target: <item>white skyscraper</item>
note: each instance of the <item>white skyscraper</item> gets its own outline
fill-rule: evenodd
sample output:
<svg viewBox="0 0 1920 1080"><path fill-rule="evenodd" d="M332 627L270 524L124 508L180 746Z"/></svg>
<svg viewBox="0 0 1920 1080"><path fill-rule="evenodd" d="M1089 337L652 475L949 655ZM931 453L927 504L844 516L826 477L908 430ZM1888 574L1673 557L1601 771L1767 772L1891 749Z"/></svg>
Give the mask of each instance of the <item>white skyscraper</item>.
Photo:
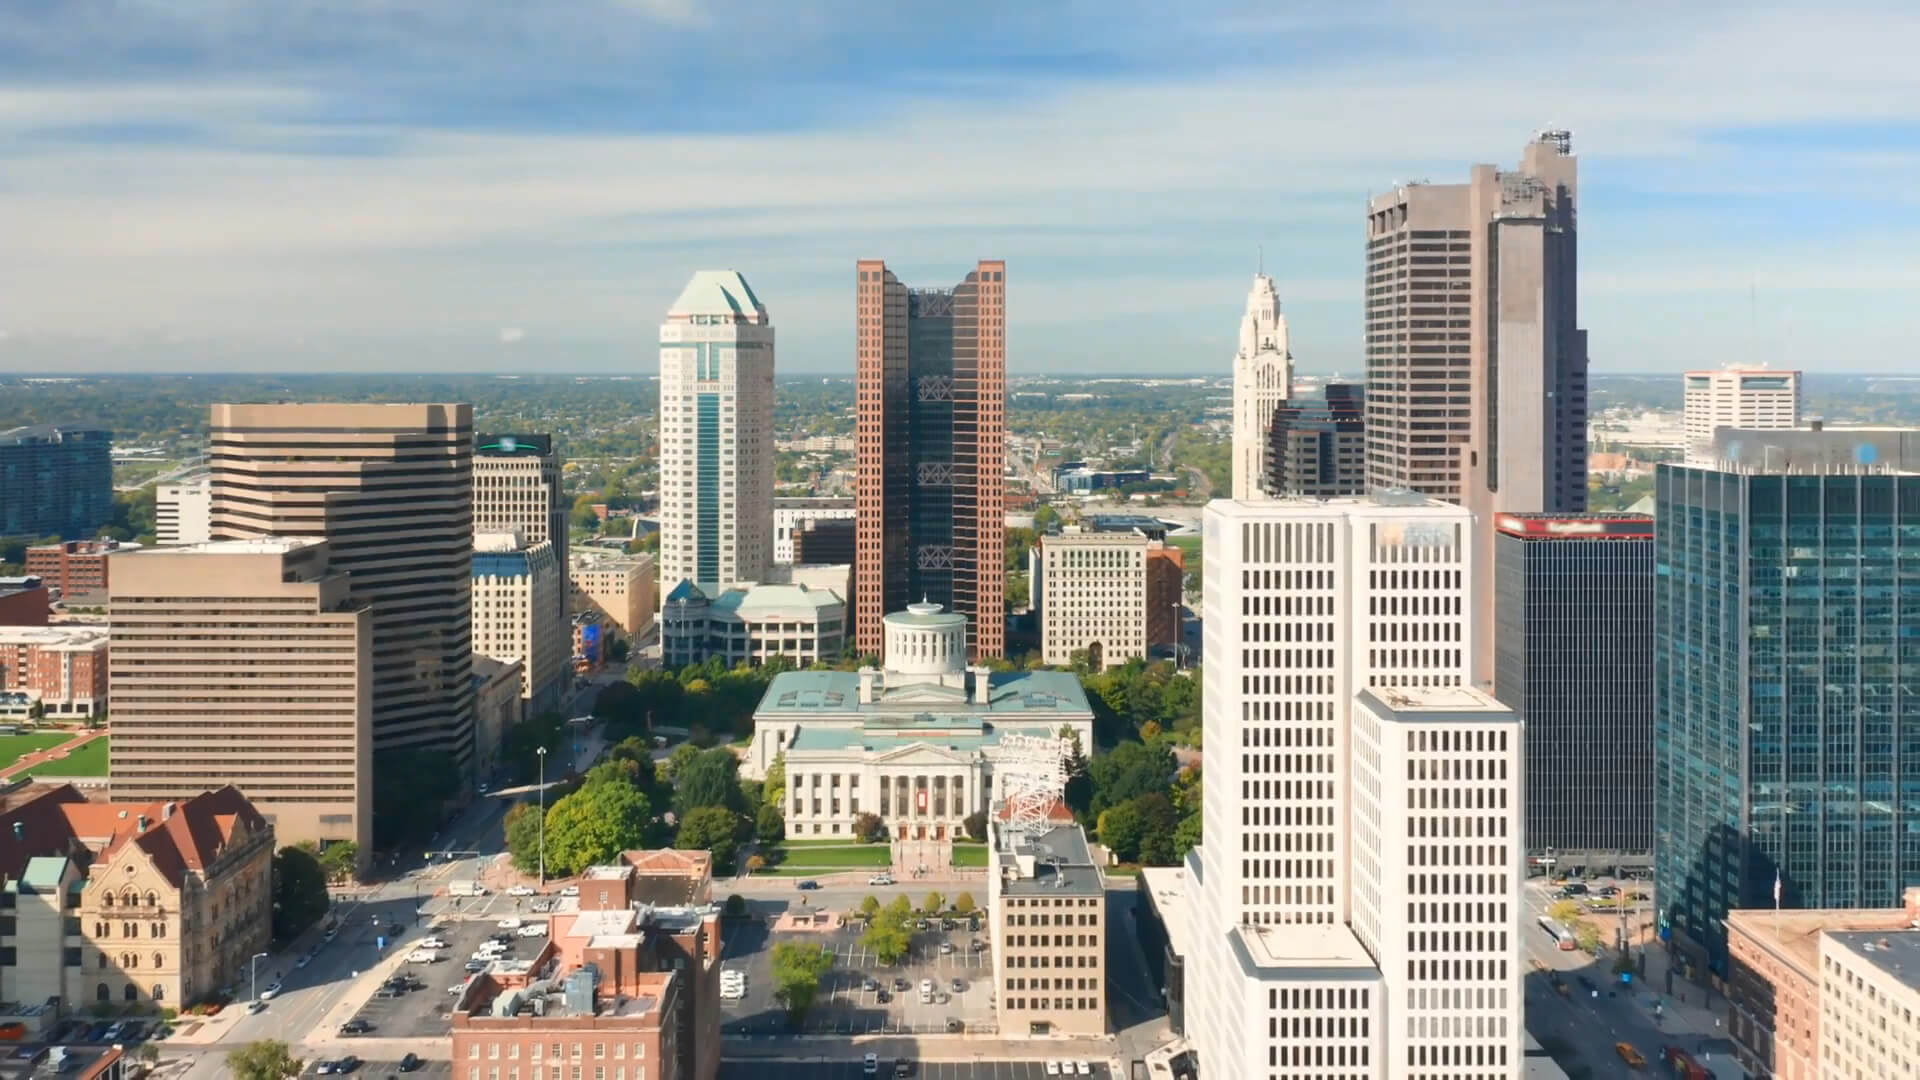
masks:
<svg viewBox="0 0 1920 1080"><path fill-rule="evenodd" d="M1501 705L1466 687L1473 653L1473 517L1464 508L1409 494L1367 498L1213 502L1204 519L1204 708L1211 728L1204 752L1206 840L1187 859L1195 941L1188 980L1188 1028L1205 1073L1254 1080L1410 1080L1439 1077L1502 1080L1522 1075L1518 985L1521 847L1518 725ZM1481 808L1443 810L1424 780L1480 756L1472 782L1449 782L1502 825L1480 823ZM1500 750L1442 753L1462 731L1502 730ZM1464 937L1439 937L1461 913L1422 905L1474 904ZM1486 991L1460 998L1449 987Z"/></svg>
<svg viewBox="0 0 1920 1080"><path fill-rule="evenodd" d="M681 580L717 587L766 580L772 545L774 330L767 312L743 277L735 271L698 271L670 309L660 336L660 596L667 596Z"/></svg>
<svg viewBox="0 0 1920 1080"><path fill-rule="evenodd" d="M1259 272L1249 293L1234 364L1233 407L1233 497L1238 500L1259 499L1265 492L1265 456L1274 410L1288 402L1292 378L1292 364L1286 319L1281 310L1273 278Z"/></svg>
<svg viewBox="0 0 1920 1080"><path fill-rule="evenodd" d="M1686 372L1684 386L1683 411L1687 465L1715 465L1712 449L1715 430L1724 427L1748 429L1790 429L1799 426L1802 400L1800 371L1762 368L1727 368Z"/></svg>

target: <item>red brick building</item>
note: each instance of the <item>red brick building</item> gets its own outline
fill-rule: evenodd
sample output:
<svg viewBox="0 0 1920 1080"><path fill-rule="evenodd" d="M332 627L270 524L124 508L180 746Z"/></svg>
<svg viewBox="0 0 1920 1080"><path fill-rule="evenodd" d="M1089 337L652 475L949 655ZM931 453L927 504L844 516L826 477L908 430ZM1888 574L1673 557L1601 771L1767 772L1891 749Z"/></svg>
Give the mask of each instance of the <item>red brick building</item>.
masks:
<svg viewBox="0 0 1920 1080"><path fill-rule="evenodd" d="M106 712L108 696L108 633L104 628L44 627L0 627L0 716L11 721L37 715L50 719L88 718Z"/></svg>
<svg viewBox="0 0 1920 1080"><path fill-rule="evenodd" d="M26 567L28 575L40 577L45 585L65 600L97 594L103 603L108 587L108 564L111 555L139 550L141 545L110 540L79 540L27 548Z"/></svg>
<svg viewBox="0 0 1920 1080"><path fill-rule="evenodd" d="M36 576L0 578L0 627L13 626L43 627L48 625L50 608L49 593L44 583Z"/></svg>
<svg viewBox="0 0 1920 1080"><path fill-rule="evenodd" d="M1184 602L1184 558L1182 549L1171 545L1150 545L1147 550L1146 573L1147 643L1149 647L1178 645L1181 636L1182 618L1176 608Z"/></svg>

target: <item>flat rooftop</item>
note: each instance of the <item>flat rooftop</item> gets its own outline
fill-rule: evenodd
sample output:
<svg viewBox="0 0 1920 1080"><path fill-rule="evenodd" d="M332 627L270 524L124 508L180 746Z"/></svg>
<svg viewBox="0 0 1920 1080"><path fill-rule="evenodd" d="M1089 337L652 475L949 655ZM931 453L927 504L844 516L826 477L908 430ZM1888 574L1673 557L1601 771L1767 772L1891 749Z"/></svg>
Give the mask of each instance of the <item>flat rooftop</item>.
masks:
<svg viewBox="0 0 1920 1080"><path fill-rule="evenodd" d="M1021 855L1033 858L1032 876L1003 880L1001 891L1006 896L1075 895L1104 895L1104 884L1098 868L1094 866L1084 833L1077 825L1056 825L1031 838L1017 837L1002 832L1002 848L997 853L997 871L1005 875L1009 869L1018 870Z"/></svg>
<svg viewBox="0 0 1920 1080"><path fill-rule="evenodd" d="M1848 949L1910 990L1920 990L1920 929L1889 932L1859 931L1834 931L1827 935L1836 945Z"/></svg>
<svg viewBox="0 0 1920 1080"><path fill-rule="evenodd" d="M1863 931L1878 934L1906 928L1908 921L1903 908L1885 909L1738 909L1727 912L1726 923L1730 936L1739 937L1790 962L1804 977L1812 978L1819 969L1819 939L1823 932Z"/></svg>
<svg viewBox="0 0 1920 1080"><path fill-rule="evenodd" d="M1487 720L1518 721L1518 715L1496 699L1478 689L1464 686L1448 687L1369 687L1360 693L1360 700L1371 705L1385 720L1411 723Z"/></svg>
<svg viewBox="0 0 1920 1080"><path fill-rule="evenodd" d="M1192 932L1188 884L1184 867L1143 867L1139 875L1147 889L1154 909L1163 923L1172 951L1179 956L1191 956Z"/></svg>
<svg viewBox="0 0 1920 1080"><path fill-rule="evenodd" d="M1349 928L1343 925L1303 924L1237 926L1229 935L1244 967L1263 978L1278 979L1311 973L1349 978L1368 974L1379 975L1375 963Z"/></svg>
<svg viewBox="0 0 1920 1080"><path fill-rule="evenodd" d="M150 550L156 553L179 554L233 555L242 554L285 554L324 542L317 538L266 538L243 540L223 540L170 546Z"/></svg>

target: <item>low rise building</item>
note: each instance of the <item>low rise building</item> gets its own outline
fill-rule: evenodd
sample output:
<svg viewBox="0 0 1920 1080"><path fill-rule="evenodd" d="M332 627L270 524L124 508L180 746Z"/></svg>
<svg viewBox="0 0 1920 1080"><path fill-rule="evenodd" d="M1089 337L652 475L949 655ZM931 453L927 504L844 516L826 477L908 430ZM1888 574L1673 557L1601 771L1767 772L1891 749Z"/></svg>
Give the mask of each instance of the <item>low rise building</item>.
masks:
<svg viewBox="0 0 1920 1080"><path fill-rule="evenodd" d="M626 555L585 550L572 555L570 570L573 611L596 610L606 615L623 633L638 638L651 629L658 606L657 570L654 558L648 554Z"/></svg>
<svg viewBox="0 0 1920 1080"><path fill-rule="evenodd" d="M1820 1061L1822 1076L1855 1078L1910 1076L1920 1058L1920 1025L1915 1018L1920 1012L1920 928L1892 932L1832 931L1822 935L1820 958L1822 991Z"/></svg>
<svg viewBox="0 0 1920 1080"><path fill-rule="evenodd" d="M10 720L31 718L55 720L89 718L105 715L108 698L108 633L104 628L76 627L0 627L0 716Z"/></svg>
<svg viewBox="0 0 1920 1080"><path fill-rule="evenodd" d="M73 1007L135 1005L178 1008L245 980L250 956L266 948L271 936L273 830L238 790L229 786L175 802L89 802L76 787L66 785L27 792L0 812L0 872L11 918L0 922L0 1001L39 1002L55 997Z"/></svg>
<svg viewBox="0 0 1920 1080"><path fill-rule="evenodd" d="M161 546L200 543L211 540L212 489L208 475L203 473L196 478L185 479L177 483L157 486L155 496L155 540Z"/></svg>
<svg viewBox="0 0 1920 1080"><path fill-rule="evenodd" d="M996 980L994 1000L1001 1035L1102 1035L1106 1029L1105 943L1107 930L1104 880L1092 859L1083 831L1075 824L1046 824L1032 832L1002 820L990 824L993 864L989 867L988 899Z"/></svg>
<svg viewBox="0 0 1920 1080"><path fill-rule="evenodd" d="M523 710L531 715L559 708L570 681L562 593L566 585L551 542L526 543L523 533L517 529L506 532L476 534L471 562L473 652L504 662L516 662L521 666Z"/></svg>
<svg viewBox="0 0 1920 1080"><path fill-rule="evenodd" d="M94 540L77 540L28 548L26 552L26 571L31 576L36 576L66 604L85 603L91 600L103 603L109 586L109 562L112 557L141 550L140 544L106 539Z"/></svg>
<svg viewBox="0 0 1920 1080"><path fill-rule="evenodd" d="M1192 948L1188 887L1185 868L1180 867L1142 867L1136 879L1135 927L1149 970L1164 1000L1172 1033L1176 1036L1185 1035L1185 965Z"/></svg>
<svg viewBox="0 0 1920 1080"><path fill-rule="evenodd" d="M475 769L478 776L488 776L498 767L506 736L525 716L522 688L523 682L522 664L518 661L504 662L477 653L473 658L472 672L475 694Z"/></svg>
<svg viewBox="0 0 1920 1080"><path fill-rule="evenodd" d="M776 656L785 656L800 666L838 657L847 642L848 607L840 593L803 584L758 584L726 589L715 594L684 580L671 591L662 612L662 646L665 665L675 667L719 657L730 666L744 662L757 666Z"/></svg>
<svg viewBox="0 0 1920 1080"><path fill-rule="evenodd" d="M0 627L44 627L49 624L50 610L50 595L43 581L38 576L0 576Z"/></svg>

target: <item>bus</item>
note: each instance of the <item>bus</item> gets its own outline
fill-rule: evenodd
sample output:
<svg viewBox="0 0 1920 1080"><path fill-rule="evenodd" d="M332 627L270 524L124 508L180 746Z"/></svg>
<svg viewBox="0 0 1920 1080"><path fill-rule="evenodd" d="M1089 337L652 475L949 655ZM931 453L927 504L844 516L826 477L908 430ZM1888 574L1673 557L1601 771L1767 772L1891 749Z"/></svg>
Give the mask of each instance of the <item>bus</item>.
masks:
<svg viewBox="0 0 1920 1080"><path fill-rule="evenodd" d="M1559 949L1563 951L1576 951L1578 947L1575 936L1565 926L1550 918L1543 916L1538 919L1539 926L1547 935L1555 940Z"/></svg>

